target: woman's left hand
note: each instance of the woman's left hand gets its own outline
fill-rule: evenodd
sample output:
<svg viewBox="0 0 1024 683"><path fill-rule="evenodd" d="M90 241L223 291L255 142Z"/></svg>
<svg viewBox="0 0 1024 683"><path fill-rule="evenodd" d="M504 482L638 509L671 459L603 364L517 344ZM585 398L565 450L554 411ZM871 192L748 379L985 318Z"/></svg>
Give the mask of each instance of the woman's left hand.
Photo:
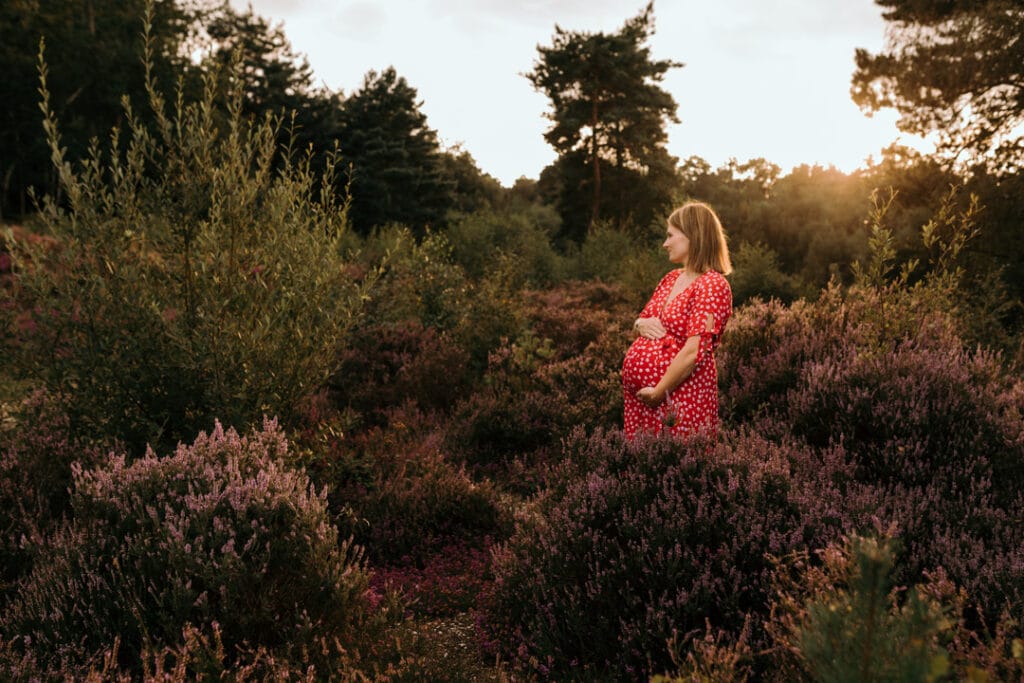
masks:
<svg viewBox="0 0 1024 683"><path fill-rule="evenodd" d="M654 387L644 387L638 391L636 395L638 399L650 408L654 408L661 404L665 399L665 395L661 393Z"/></svg>

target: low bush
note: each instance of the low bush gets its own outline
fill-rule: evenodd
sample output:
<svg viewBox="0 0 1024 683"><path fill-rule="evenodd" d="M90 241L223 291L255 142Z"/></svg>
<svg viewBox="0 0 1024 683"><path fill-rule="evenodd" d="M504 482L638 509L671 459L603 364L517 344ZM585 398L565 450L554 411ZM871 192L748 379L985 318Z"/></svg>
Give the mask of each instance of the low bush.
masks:
<svg viewBox="0 0 1024 683"><path fill-rule="evenodd" d="M479 673L492 673L464 655L458 663L437 654L451 643L438 644L412 621L404 619L391 627L378 641L356 652L337 640L321 643L317 649L298 651L289 656L262 646L231 651L225 644L222 629L215 623L201 629L188 625L182 629L178 642L172 645L147 644L140 655L141 665L130 667L121 664L121 643L117 638L86 667L65 663L58 669L44 666L34 654L0 639L0 678L9 683L36 683L41 680L84 681L88 683L130 683L134 681L170 683L215 680L237 683L260 683L274 681L357 683L436 680L467 681L479 680Z"/></svg>
<svg viewBox="0 0 1024 683"><path fill-rule="evenodd" d="M410 401L423 411L447 412L466 389L471 378L468 354L449 333L432 328L414 320L399 324L371 324L355 330L346 349L341 354L338 369L330 383L335 402L358 413L362 417L364 426L382 425L387 412Z"/></svg>
<svg viewBox="0 0 1024 683"><path fill-rule="evenodd" d="M926 575L941 567L949 577L972 595L972 611L968 614L974 627L998 617L1007 605L1024 605L1024 575L1020 572L1024 531L1018 523L1024 513L1024 500L1019 495L1009 503L998 503L993 480L984 477L953 479L948 470L936 469L933 481L911 485L886 479L867 481L859 479L860 463L853 444L816 448L794 440L788 447L774 446L784 453L790 467L791 497L800 509L810 549L818 549L849 534L870 534L880 525L897 532L903 550L895 559L892 570L894 581L904 585L923 582ZM964 468L986 469L988 463L983 453L965 457ZM907 470L915 469L915 460L928 454L906 448Z"/></svg>
<svg viewBox="0 0 1024 683"><path fill-rule="evenodd" d="M368 467L362 481L318 480L318 484L330 488L328 495L340 526L366 548L369 560L376 567L423 568L442 548L452 545L479 548L484 538L505 538L510 526L508 507L493 484L487 481L475 481L460 464L453 463L445 454L444 428L436 416L422 412L410 402L387 412L385 425L354 433L340 440L336 449L322 457L346 460L357 459ZM316 468L319 473L330 473L326 468Z"/></svg>
<svg viewBox="0 0 1024 683"><path fill-rule="evenodd" d="M801 375L809 364L856 356L883 358L906 345L954 355L964 349L963 337L959 333L964 322L952 316L945 308L947 299L938 287L927 286L905 289L895 286L879 288L855 288L845 291L833 283L813 301L799 300L788 306L776 301L754 300L737 308L728 326L718 353L719 380L723 419L736 424L747 421L766 410L775 415L783 413L786 394L802 383Z"/></svg>
<svg viewBox="0 0 1024 683"><path fill-rule="evenodd" d="M997 355L981 350L967 350L950 315L935 309L937 292L924 288L856 289L845 295L832 287L816 302L798 302L787 308L777 303L754 302L739 309L722 346L723 409L735 426L789 447L793 485L805 519L819 542L849 533L866 533L878 522L896 525L906 550L893 567L897 581L913 583L940 566L971 594L986 620L998 616L1006 601L1024 604L1018 549L1024 538L1016 521L1024 512L1020 492L1024 479L1024 385Z"/></svg>
<svg viewBox="0 0 1024 683"><path fill-rule="evenodd" d="M529 333L513 342L507 341L489 356L487 372L477 390L454 408L445 436L445 444L453 456L474 467L500 467L518 457L547 452L553 442L552 419L559 411L558 398L538 391L537 373L555 354L550 340L542 340Z"/></svg>
<svg viewBox="0 0 1024 683"><path fill-rule="evenodd" d="M380 252L385 265L380 280L369 302L369 318L375 323L406 323L414 320L427 327L448 330L459 327L472 294L472 284L461 267L452 260L452 248L446 234L431 232L418 242L407 227L390 224L370 237L369 253Z"/></svg>
<svg viewBox="0 0 1024 683"><path fill-rule="evenodd" d="M742 446L715 449L710 443L659 439L625 442L620 433L599 433L587 438L581 432L565 444L565 459L548 488L519 516L514 536L496 550L493 560L495 584L483 601L481 627L487 644L523 668L541 676L624 679L666 669L671 661L666 643L673 633L685 634L711 625L739 636L748 614L766 615L769 563L765 555L789 552L804 542L797 508L790 499L785 471Z"/></svg>
<svg viewBox="0 0 1024 683"><path fill-rule="evenodd" d="M499 472L516 460L522 460L531 468L542 467L557 455L561 441L577 427L613 426L622 424L622 392L620 374L623 353L629 342L628 322L597 313L583 318L594 317L598 322L588 329L583 322L576 327L560 327L561 342L557 345L549 338L541 339L531 333L501 347L491 354L482 386L454 409L448 428L447 442L452 454L473 466Z"/></svg>
<svg viewBox="0 0 1024 683"><path fill-rule="evenodd" d="M606 282L616 282L624 273L628 258L642 249L648 248L647 243L639 243L634 236L605 224L599 224L596 228L588 232L585 239L570 257L569 270L573 277L582 280L598 280Z"/></svg>
<svg viewBox="0 0 1024 683"><path fill-rule="evenodd" d="M426 558L452 542L478 544L484 536L500 534L506 520L492 484L474 482L464 470L447 463L440 454L434 453L398 469L380 473L373 486L361 497L349 502L358 518L355 529L356 538L364 544L375 563L410 565L422 565Z"/></svg>
<svg viewBox="0 0 1024 683"><path fill-rule="evenodd" d="M777 253L762 243L754 243L742 242L733 254L732 258L734 270L729 280L736 307L755 297L763 299L776 299L787 304L810 293L811 288L794 276L782 272Z"/></svg>
<svg viewBox="0 0 1024 683"><path fill-rule="evenodd" d="M720 391L720 413L724 423L740 424L750 420L778 402L788 390L796 386L801 368L809 361L826 357L849 344L840 294L837 290L828 290L818 302L798 301L787 307L777 300L766 301L755 300L737 308L729 322L716 358Z"/></svg>
<svg viewBox="0 0 1024 683"><path fill-rule="evenodd" d="M376 258L387 263L367 305L364 328L410 325L434 329L469 356L468 370L476 377L485 370L489 353L499 346L503 338L516 336L525 330L519 295L527 280L515 258L499 251L494 257L486 275L476 278L469 277L464 269L453 257L453 247L447 234L430 233L418 244L406 228L393 225L379 230L364 241L359 259L363 270L371 272Z"/></svg>
<svg viewBox="0 0 1024 683"><path fill-rule="evenodd" d="M655 286L672 266L667 260L660 244L664 237L664 227L653 223L646 230L634 227L617 228L603 223L588 233L580 245L571 244L566 259L566 272L570 279L602 282L620 287L631 304L638 311L648 299Z"/></svg>
<svg viewBox="0 0 1024 683"><path fill-rule="evenodd" d="M15 407L7 423L0 426L0 605L4 602L18 580L30 570L34 559L44 544L45 538L56 530L67 518L70 508L73 464L88 468L101 461L104 451L98 446L78 442L71 436L67 417L57 401L42 391L36 391Z"/></svg>
<svg viewBox="0 0 1024 683"><path fill-rule="evenodd" d="M274 421L245 437L219 427L163 459L152 453L130 465L123 456L114 456L91 471L76 466L72 525L56 534L0 621L4 639L33 654L44 669L84 666L118 639L120 665L141 674L140 656L147 647L178 646L183 629L190 626L205 632L217 626L229 658L245 648L261 648L287 658L335 641L356 645L366 618L367 579L357 546L340 541L328 518L324 495L313 492L305 475L285 467L288 445Z"/></svg>
<svg viewBox="0 0 1024 683"><path fill-rule="evenodd" d="M1024 421L1020 418L1022 383L1006 375L999 358L983 351L962 351L959 339L938 328L923 326L919 333L885 354L851 349L804 364L797 383L772 411L779 423L817 448L842 441L856 461L860 480L894 485L923 486L937 482L948 492L967 489L972 481L990 479L1002 505L1013 500L1024 483Z"/></svg>
<svg viewBox="0 0 1024 683"><path fill-rule="evenodd" d="M561 360L577 355L611 328L621 329L630 325L636 314L621 287L597 282L569 282L552 289L523 291L522 300L523 314L536 338L551 340L555 358Z"/></svg>

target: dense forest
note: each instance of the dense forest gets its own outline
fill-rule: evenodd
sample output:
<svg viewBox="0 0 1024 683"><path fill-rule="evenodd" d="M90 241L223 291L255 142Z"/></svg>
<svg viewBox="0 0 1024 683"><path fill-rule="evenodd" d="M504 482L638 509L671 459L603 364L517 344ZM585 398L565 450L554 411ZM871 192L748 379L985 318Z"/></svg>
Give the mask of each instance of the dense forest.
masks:
<svg viewBox="0 0 1024 683"><path fill-rule="evenodd" d="M891 145L852 174L809 164L786 171L763 158L712 165L668 154L666 128L679 106L662 79L681 63L651 55L656 9L651 2L613 32L554 31L525 78L549 100L547 140L558 158L538 175L503 187L462 148L442 148L412 85L391 66L370 72L351 94L316 87L311 67L272 19L222 5L183 0L59 3L0 0L0 348L0 676L7 680L590 680L729 681L1018 680L1024 677L1024 239L1024 10L1015 2L876 0L888 23L885 49L853 55L851 96L866 112L895 107L903 130L937 136L933 155ZM720 213L732 251L734 311L717 357L722 433L715 439L623 438L620 369L636 314L669 264L659 249L668 212L687 199L707 201Z"/></svg>

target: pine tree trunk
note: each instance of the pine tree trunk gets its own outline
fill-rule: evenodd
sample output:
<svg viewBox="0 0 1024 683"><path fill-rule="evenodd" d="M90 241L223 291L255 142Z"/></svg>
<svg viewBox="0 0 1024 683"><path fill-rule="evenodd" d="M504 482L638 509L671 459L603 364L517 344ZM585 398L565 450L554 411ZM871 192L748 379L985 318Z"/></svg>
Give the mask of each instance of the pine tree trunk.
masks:
<svg viewBox="0 0 1024 683"><path fill-rule="evenodd" d="M598 105L596 99L592 104L592 118L591 122L592 138L592 160L594 176L594 188L592 202L592 211L590 221L588 227L588 233L594 230L599 219L600 211L601 185L601 180L600 161L598 151L597 127L598 123Z"/></svg>

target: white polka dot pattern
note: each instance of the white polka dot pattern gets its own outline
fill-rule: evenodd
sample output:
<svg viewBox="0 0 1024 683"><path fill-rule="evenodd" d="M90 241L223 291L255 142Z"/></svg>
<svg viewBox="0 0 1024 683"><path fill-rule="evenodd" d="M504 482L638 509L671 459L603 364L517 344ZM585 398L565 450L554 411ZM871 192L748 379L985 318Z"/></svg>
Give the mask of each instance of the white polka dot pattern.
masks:
<svg viewBox="0 0 1024 683"><path fill-rule="evenodd" d="M656 341L639 336L629 348L623 361L622 378L624 397L624 430L628 439L642 432L658 433L667 427L673 435L682 436L700 431L716 431L718 424L717 370L713 355L732 310L732 294L728 283L723 275L715 271L706 271L665 306L672 287L683 271L674 269L662 279L639 317L659 317L667 332L666 336ZM691 336L701 336L697 359L693 372L670 395L658 408L649 408L635 396L642 387L655 386L685 342ZM713 316L712 332L706 331L706 318L709 313Z"/></svg>

